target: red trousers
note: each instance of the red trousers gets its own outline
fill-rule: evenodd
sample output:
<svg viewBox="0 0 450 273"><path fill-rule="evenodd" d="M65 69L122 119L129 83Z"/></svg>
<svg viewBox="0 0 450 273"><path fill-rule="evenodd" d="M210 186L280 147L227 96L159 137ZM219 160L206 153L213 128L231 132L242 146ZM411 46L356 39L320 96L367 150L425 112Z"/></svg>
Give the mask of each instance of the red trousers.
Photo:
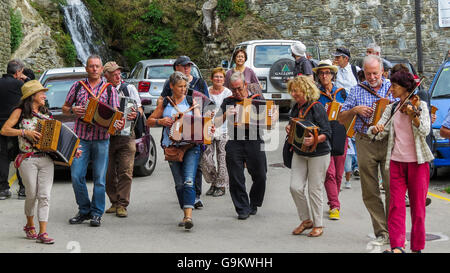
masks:
<svg viewBox="0 0 450 273"><path fill-rule="evenodd" d="M345 167L345 162L348 145L348 138L346 138L344 154L340 156L331 156L330 164L327 171L325 179L325 184L324 184L326 191L328 199L328 205L330 206L330 210L336 208L340 210L340 203L338 197L340 190L343 175Z"/></svg>
<svg viewBox="0 0 450 273"><path fill-rule="evenodd" d="M429 163L417 164L417 162L407 163L390 160L390 201L388 221L388 228L391 248L398 247L404 247L406 230L405 224L406 218L406 214L405 195L407 190L409 196L411 219L411 250L416 251L424 249L425 245L425 215L426 199L429 183Z"/></svg>

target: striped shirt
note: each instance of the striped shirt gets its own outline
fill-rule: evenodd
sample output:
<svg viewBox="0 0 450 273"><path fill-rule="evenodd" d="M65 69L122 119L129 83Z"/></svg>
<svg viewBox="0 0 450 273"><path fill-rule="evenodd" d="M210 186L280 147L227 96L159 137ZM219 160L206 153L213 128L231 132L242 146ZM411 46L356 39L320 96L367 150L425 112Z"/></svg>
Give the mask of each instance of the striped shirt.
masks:
<svg viewBox="0 0 450 273"><path fill-rule="evenodd" d="M86 123L81 120L78 117L75 121L74 131L80 139L89 141L98 140L104 140L109 139L109 135L106 128L104 128ZM67 105L84 106L86 105L90 96L91 96L89 93L82 84L79 89L75 98L75 92L76 86L80 84L79 82L75 82L72 86L67 95L65 101ZM115 108L119 108L118 94L114 87L111 86L111 93L106 88L98 100L109 105ZM101 89L107 82L102 79L102 80L98 85L93 88L90 85L88 79L85 79L84 82L91 90L94 95L97 97Z"/></svg>
<svg viewBox="0 0 450 273"><path fill-rule="evenodd" d="M372 94L368 91L358 85L356 85L350 89L350 91L342 107L341 112L350 110L356 106L365 106L372 107L373 103L379 100L380 98ZM366 133L367 129L367 126L365 126L361 119L368 123L371 117L367 117L358 116L361 118L356 118L355 125L355 131L361 133ZM382 84L379 90L377 92L371 88L373 92L377 93L380 97L385 98L391 85L390 81L388 81L384 78L382 78ZM395 101L395 100L391 93L387 98L391 101ZM362 83L369 87L368 81L366 81Z"/></svg>

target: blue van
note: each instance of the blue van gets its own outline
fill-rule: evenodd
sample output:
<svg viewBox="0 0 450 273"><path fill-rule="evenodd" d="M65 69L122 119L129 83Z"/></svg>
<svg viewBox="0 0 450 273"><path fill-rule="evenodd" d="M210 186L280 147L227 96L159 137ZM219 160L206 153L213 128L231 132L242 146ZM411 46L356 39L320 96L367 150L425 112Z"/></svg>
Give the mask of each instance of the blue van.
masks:
<svg viewBox="0 0 450 273"><path fill-rule="evenodd" d="M431 175L433 176L437 175L437 169L446 166L450 166L450 143L448 139L445 139L440 136L440 129L443 122L449 111L450 105L450 58L447 58L439 68L432 82L428 92L430 98L431 105L438 108L436 115L437 117L435 122L432 126L433 134L433 153L435 157L431 170Z"/></svg>

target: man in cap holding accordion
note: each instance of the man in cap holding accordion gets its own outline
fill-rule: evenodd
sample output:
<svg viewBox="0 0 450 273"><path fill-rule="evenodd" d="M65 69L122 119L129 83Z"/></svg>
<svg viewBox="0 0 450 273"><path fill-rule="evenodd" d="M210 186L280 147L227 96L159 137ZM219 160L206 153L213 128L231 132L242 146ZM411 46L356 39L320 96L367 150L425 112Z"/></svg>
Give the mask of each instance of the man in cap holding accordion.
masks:
<svg viewBox="0 0 450 273"><path fill-rule="evenodd" d="M121 71L122 67L118 66L115 61L105 63L103 71L107 81L114 86L119 95L120 109L125 115L125 128L116 135L110 135L109 155L108 168L106 176L106 191L112 206L104 212L109 213L115 213L119 217L127 217L127 206L129 205L132 179L133 175L134 160L136 149L134 127L134 122L138 116L138 112L143 116L143 112L140 98L134 85L128 84L122 81L121 76Z"/></svg>

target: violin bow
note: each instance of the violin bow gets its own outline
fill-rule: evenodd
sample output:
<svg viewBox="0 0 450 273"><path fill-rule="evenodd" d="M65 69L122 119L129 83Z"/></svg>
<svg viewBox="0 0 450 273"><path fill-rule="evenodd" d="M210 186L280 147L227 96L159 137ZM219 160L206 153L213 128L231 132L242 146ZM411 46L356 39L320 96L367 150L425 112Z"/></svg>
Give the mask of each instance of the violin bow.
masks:
<svg viewBox="0 0 450 273"><path fill-rule="evenodd" d="M409 102L409 100L416 91L419 86L420 86L423 81L425 77L422 77L417 85L413 90L407 97L400 105L397 109L394 110L394 112L385 123L384 125L388 124L393 117L403 106L404 105ZM371 142L374 142L376 137L377 136L379 132L377 132L372 139Z"/></svg>

